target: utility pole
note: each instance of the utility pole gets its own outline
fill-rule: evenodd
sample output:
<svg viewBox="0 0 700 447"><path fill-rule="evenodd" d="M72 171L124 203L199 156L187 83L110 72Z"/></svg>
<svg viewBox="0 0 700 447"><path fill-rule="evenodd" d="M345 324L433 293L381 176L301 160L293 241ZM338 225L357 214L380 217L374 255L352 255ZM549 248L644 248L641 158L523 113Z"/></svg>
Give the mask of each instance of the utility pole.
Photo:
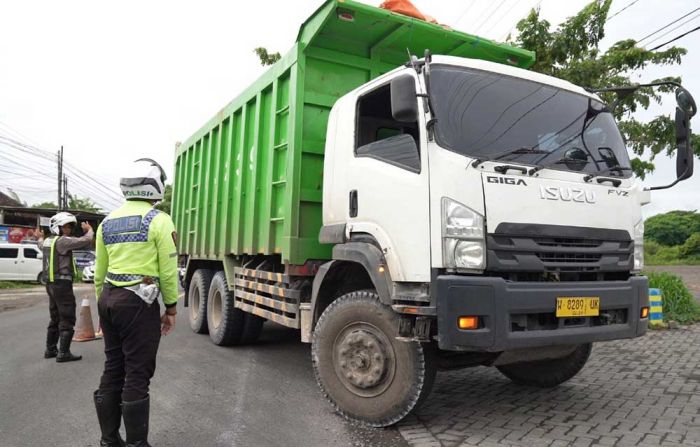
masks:
<svg viewBox="0 0 700 447"><path fill-rule="evenodd" d="M58 173L57 171L58 187L57 207L59 212L62 208L63 200L62 202L63 196L62 192L63 180L63 174L62 170L63 164L63 145L58 152L57 157L57 165Z"/></svg>
<svg viewBox="0 0 700 447"><path fill-rule="evenodd" d="M68 209L69 202L68 183L68 179L66 175L64 173L63 178L63 205L62 209L64 210Z"/></svg>

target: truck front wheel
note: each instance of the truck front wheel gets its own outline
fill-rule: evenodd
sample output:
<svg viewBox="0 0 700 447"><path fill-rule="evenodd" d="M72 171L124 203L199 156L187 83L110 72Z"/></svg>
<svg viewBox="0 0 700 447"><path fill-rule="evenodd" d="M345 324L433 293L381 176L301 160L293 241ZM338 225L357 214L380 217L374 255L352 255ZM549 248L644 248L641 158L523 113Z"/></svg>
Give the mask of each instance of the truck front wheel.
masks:
<svg viewBox="0 0 700 447"><path fill-rule="evenodd" d="M577 374L584 366L590 355L592 347L591 343L578 345L573 352L562 358L510 364L497 367L500 372L515 383L523 385L545 388L554 387L569 380Z"/></svg>
<svg viewBox="0 0 700 447"><path fill-rule="evenodd" d="M335 300L325 309L315 328L312 341L312 359L316 379L326 397L340 414L349 419L377 427L389 426L401 420L421 402L429 393L435 378L436 369L431 346L412 341L398 341L399 317L389 307L382 304L373 289L348 293Z"/></svg>
<svg viewBox="0 0 700 447"><path fill-rule="evenodd" d="M207 300L209 292L209 288L212 282L213 272L207 269L197 269L194 273L190 281L188 293L189 303L189 320L191 329L196 333L202 334L206 334L208 329L207 324Z"/></svg>

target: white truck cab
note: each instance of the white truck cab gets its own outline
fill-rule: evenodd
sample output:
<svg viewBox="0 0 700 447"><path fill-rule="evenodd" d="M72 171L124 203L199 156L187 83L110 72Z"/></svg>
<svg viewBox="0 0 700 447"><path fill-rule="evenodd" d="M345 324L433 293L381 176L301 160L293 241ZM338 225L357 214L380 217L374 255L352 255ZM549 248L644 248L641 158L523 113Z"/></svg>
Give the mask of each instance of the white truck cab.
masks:
<svg viewBox="0 0 700 447"><path fill-rule="evenodd" d="M629 156L610 109L596 94L562 80L518 68L480 60L443 56L413 61L365 84L338 100L330 113L325 152L322 241L338 244L371 244L379 250L379 268L386 279L385 301L396 311L419 316L402 328L407 338L437 342L440 350L501 353L529 347L528 359L560 357L595 341L634 337L646 333L648 309L647 279L638 275L643 266L643 222L641 207L650 202L650 194L633 177ZM692 175L692 155L687 140L689 118L695 111L695 104L686 90L678 86L678 180ZM344 250L336 246L334 256Z"/></svg>

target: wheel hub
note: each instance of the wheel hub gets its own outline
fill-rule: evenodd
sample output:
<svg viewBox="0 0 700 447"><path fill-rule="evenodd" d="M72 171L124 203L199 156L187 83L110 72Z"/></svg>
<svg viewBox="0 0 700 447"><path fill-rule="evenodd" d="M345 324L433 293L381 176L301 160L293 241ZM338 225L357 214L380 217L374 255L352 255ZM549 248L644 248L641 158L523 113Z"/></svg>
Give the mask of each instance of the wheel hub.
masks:
<svg viewBox="0 0 700 447"><path fill-rule="evenodd" d="M347 327L336 339L334 354L336 372L339 378L348 389L356 394L367 397L379 394L385 390L393 379L394 367L394 360L393 351L389 342L385 335L375 327Z"/></svg>

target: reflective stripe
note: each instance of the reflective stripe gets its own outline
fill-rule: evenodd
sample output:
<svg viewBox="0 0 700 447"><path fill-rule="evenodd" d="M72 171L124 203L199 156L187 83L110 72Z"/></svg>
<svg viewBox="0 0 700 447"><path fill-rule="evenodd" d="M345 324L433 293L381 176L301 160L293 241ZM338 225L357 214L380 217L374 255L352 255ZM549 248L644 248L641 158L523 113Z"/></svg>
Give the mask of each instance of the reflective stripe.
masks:
<svg viewBox="0 0 700 447"><path fill-rule="evenodd" d="M116 274L108 272L105 278L111 281L122 282L130 282L139 281L143 280L146 276L144 275L122 274ZM156 281L159 279L156 277L149 277Z"/></svg>
<svg viewBox="0 0 700 447"><path fill-rule="evenodd" d="M138 233L125 233L107 234L103 233L103 241L105 245L120 243L137 242L147 242L148 240L149 228L152 221L159 212L160 211L152 208L144 217L141 223L140 229Z"/></svg>
<svg viewBox="0 0 700 447"><path fill-rule="evenodd" d="M51 241L50 251L49 266L49 282L54 282L55 277L54 272L54 262L55 244L58 238L58 236Z"/></svg>

